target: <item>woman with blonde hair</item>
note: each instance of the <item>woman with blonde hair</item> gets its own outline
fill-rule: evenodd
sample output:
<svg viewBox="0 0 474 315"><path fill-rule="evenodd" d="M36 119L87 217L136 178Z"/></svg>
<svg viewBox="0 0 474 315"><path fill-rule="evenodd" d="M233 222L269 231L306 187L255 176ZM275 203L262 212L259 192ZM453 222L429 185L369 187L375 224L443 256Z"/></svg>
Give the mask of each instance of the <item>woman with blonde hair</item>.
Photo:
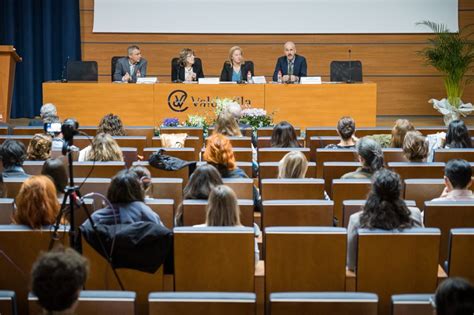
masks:
<svg viewBox="0 0 474 315"><path fill-rule="evenodd" d="M197 226L242 226L240 219L240 210L235 192L230 187L223 185L219 185L214 187L209 195L208 204L206 208L206 220L204 224ZM259 252L257 243L255 239L255 263L257 263L259 259ZM255 228L256 237L261 232Z"/></svg>
<svg viewBox="0 0 474 315"><path fill-rule="evenodd" d="M53 225L61 207L60 206L57 197L55 185L49 177L42 175L30 177L24 181L15 200L16 209L12 217L13 224L17 224L26 225L34 229L39 229L43 226Z"/></svg>
<svg viewBox="0 0 474 315"><path fill-rule="evenodd" d="M418 131L410 131L406 133L403 144L403 152L406 159L411 162L422 162L426 161L429 151L429 147L428 143L423 135Z"/></svg>
<svg viewBox="0 0 474 315"><path fill-rule="evenodd" d="M398 119L395 123L395 124L392 130L391 145L392 148L401 148L403 147L403 143L406 133L410 131L414 131L415 129L413 125L409 120L405 119Z"/></svg>
<svg viewBox="0 0 474 315"><path fill-rule="evenodd" d="M249 61L245 61L243 57L243 50L238 46L232 46L229 51L229 60L225 61L221 72L220 81L236 82L240 83L241 82L246 81L249 75L252 77L254 76L254 67L253 62Z"/></svg>
<svg viewBox="0 0 474 315"><path fill-rule="evenodd" d="M193 50L188 48L185 48L181 50L178 58L173 59L172 68L172 82L187 82L196 81L200 78L204 78L204 75L201 62L199 58L195 58L195 54Z"/></svg>
<svg viewBox="0 0 474 315"><path fill-rule="evenodd" d="M99 162L114 161L123 161L123 155L121 150L117 142L113 139L111 135L104 133L100 133L95 136L93 140L91 145L80 151L78 161L95 161Z"/></svg>
<svg viewBox="0 0 474 315"><path fill-rule="evenodd" d="M235 118L230 112L224 111L220 113L217 119L216 124L214 128L214 133L218 133L227 136L232 136L241 137L242 135L241 131L237 122Z"/></svg>
<svg viewBox="0 0 474 315"><path fill-rule="evenodd" d="M291 151L284 156L279 162L278 168L279 172L278 174L278 178L304 178L306 174L308 167L308 162L305 156L302 152L298 151Z"/></svg>
<svg viewBox="0 0 474 315"><path fill-rule="evenodd" d="M43 161L49 159L51 156L52 140L51 136L44 134L35 134L30 141L27 150L27 160L36 160Z"/></svg>

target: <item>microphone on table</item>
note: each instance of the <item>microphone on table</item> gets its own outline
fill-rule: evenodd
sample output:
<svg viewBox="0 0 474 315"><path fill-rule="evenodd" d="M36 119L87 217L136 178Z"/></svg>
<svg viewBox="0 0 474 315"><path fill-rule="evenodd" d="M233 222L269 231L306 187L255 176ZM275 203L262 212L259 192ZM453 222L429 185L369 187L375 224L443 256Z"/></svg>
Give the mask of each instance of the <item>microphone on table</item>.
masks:
<svg viewBox="0 0 474 315"><path fill-rule="evenodd" d="M352 65L352 60L351 53L352 53L351 49L348 50L349 58L349 78L346 82L347 84L351 84L355 82L352 79L352 74L353 70Z"/></svg>

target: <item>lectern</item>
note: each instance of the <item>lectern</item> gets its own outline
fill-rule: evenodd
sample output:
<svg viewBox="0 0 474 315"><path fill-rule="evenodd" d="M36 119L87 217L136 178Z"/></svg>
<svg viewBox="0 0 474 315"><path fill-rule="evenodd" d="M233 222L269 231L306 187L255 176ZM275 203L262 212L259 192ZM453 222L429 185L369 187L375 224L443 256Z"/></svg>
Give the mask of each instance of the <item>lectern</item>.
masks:
<svg viewBox="0 0 474 315"><path fill-rule="evenodd" d="M15 48L12 46L0 46L0 122L6 122L10 119L11 100L12 102L13 91L15 72L16 62L21 62L21 59L16 52Z"/></svg>

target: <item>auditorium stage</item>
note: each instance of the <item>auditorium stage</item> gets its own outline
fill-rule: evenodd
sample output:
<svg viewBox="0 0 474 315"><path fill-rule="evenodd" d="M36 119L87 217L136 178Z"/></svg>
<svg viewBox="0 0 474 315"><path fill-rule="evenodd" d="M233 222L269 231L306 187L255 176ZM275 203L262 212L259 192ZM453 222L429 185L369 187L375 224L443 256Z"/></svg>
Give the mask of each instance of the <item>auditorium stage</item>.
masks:
<svg viewBox="0 0 474 315"><path fill-rule="evenodd" d="M57 107L61 119L72 117L77 118L81 125L97 125L104 114L111 112L120 115L125 125L150 125L159 126L165 118L175 117L183 121L191 114L211 115L215 103L215 98L232 98L242 104L257 108L264 108L269 113L274 112L274 121L286 120L301 128L312 126L335 126L341 116L352 116L360 127L376 127L377 87L375 83L348 84L295 85L273 84L226 84L210 85L162 83L156 84L78 83L69 83L45 82L43 86L43 103L54 103Z"/></svg>

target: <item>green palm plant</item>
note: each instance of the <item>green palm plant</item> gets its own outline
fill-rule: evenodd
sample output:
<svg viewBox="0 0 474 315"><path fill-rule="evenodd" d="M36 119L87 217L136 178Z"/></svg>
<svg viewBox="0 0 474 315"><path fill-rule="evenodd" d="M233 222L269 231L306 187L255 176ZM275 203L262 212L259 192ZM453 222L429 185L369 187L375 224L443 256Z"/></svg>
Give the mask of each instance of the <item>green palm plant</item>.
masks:
<svg viewBox="0 0 474 315"><path fill-rule="evenodd" d="M457 109L462 103L461 99L466 85L473 80L466 77L467 73L474 68L474 43L469 38L473 33L466 34L467 29L474 25L472 24L467 26L457 33L453 33L449 31L446 25L428 21L423 21L416 24L425 26L432 30L436 35L429 39L429 46L419 52L423 57L427 65L432 66L444 74L444 83L449 104Z"/></svg>

